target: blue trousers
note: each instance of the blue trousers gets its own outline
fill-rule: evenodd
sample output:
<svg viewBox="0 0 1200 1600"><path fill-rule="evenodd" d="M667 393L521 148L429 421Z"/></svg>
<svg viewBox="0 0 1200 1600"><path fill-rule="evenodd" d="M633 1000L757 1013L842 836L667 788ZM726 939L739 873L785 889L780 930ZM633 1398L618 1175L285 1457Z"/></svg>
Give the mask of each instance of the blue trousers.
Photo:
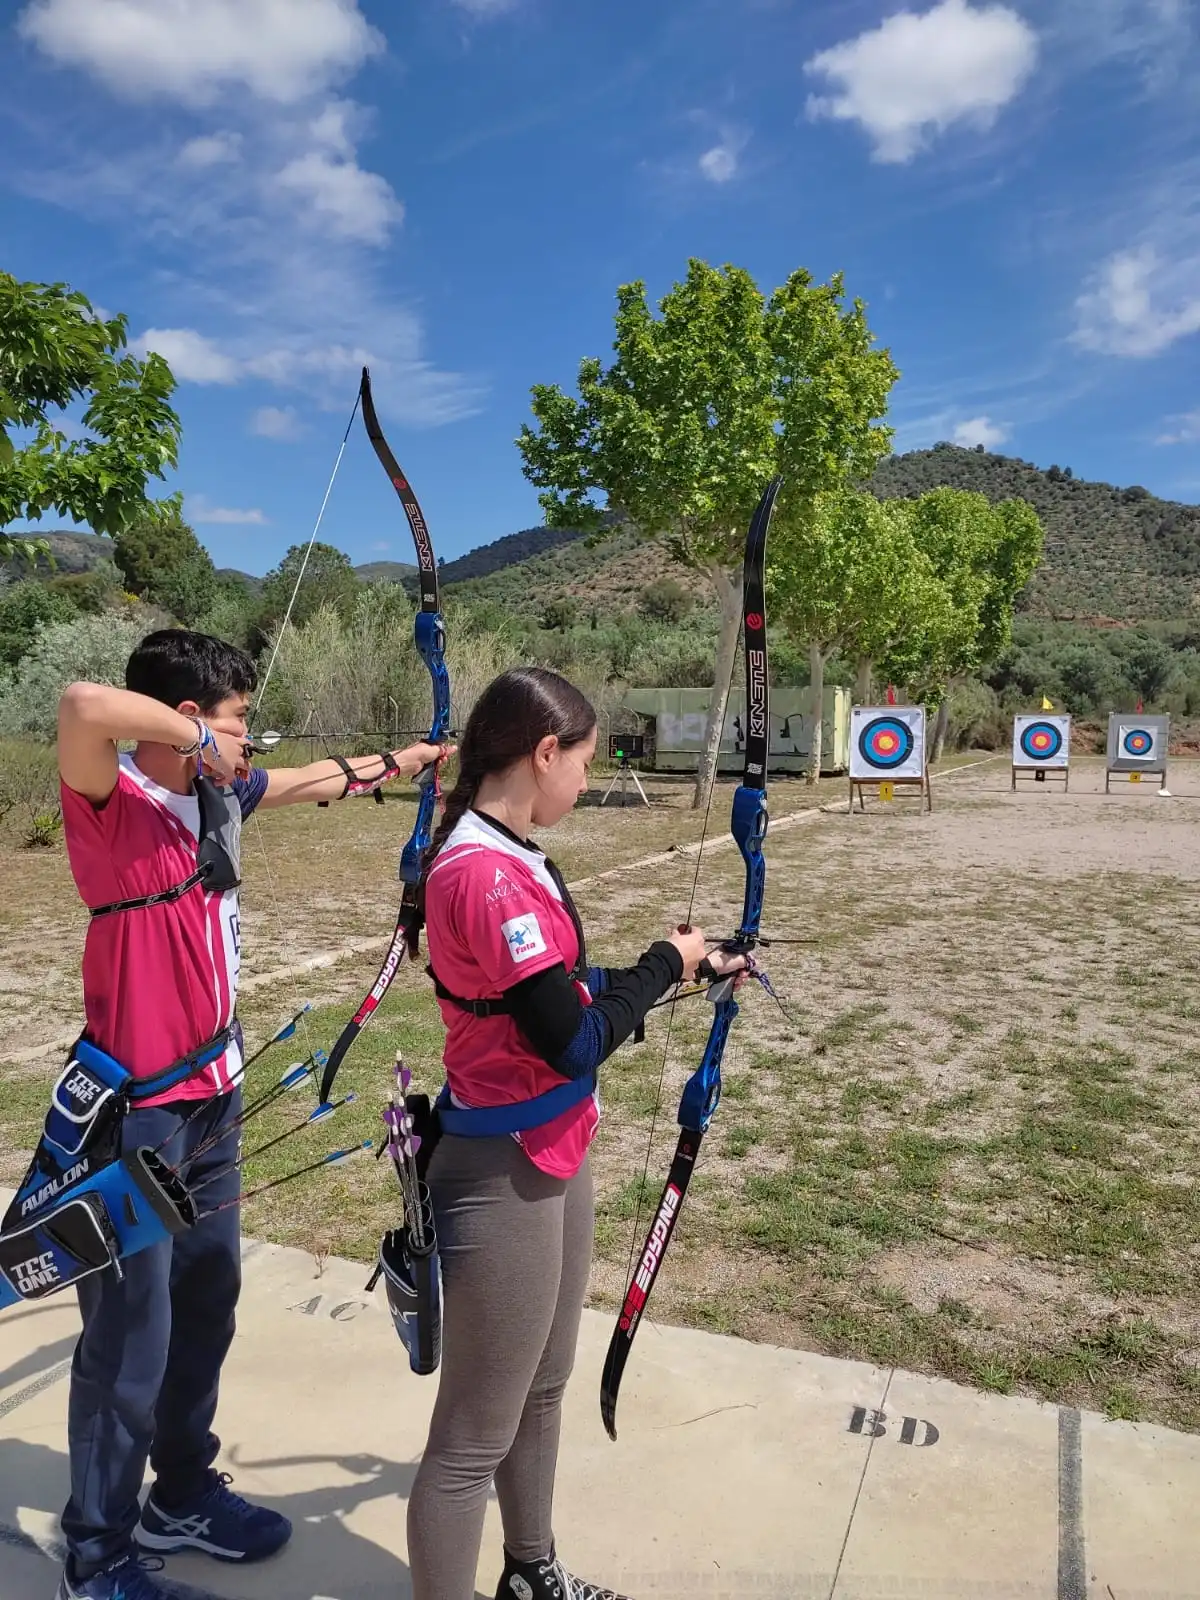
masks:
<svg viewBox="0 0 1200 1600"><path fill-rule="evenodd" d="M217 1405L220 1372L235 1331L235 1310L241 1286L240 1207L234 1205L166 1242L136 1254L123 1263L123 1282L110 1269L82 1280L77 1289L83 1326L72 1360L68 1419L71 1495L61 1519L74 1579L81 1582L131 1549L140 1510L139 1496L148 1461L156 1477L156 1499L168 1506L182 1504L205 1488L220 1445L211 1428ZM238 1154L239 1134L233 1131L207 1155L193 1156L200 1143L230 1124L241 1110L241 1087L208 1101L185 1122L195 1102L131 1110L124 1121L123 1148L165 1145L162 1153L190 1186L228 1165ZM197 1209L208 1210L240 1195L240 1171L235 1169L199 1190Z"/></svg>

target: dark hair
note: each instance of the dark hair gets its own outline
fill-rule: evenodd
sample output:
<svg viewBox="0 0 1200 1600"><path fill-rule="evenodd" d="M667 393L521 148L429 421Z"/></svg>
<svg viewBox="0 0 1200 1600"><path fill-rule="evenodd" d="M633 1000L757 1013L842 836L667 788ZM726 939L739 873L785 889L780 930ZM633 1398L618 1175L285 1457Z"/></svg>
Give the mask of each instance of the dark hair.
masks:
<svg viewBox="0 0 1200 1600"><path fill-rule="evenodd" d="M213 636L179 628L161 630L148 634L131 654L125 669L126 687L175 708L185 700L194 701L202 711L210 711L231 695L252 692L258 682L255 664L245 652Z"/></svg>
<svg viewBox="0 0 1200 1600"><path fill-rule="evenodd" d="M475 702L459 742L457 782L445 799L443 816L424 855L416 918L409 935L410 954L416 955L416 940L424 920L424 894L426 875L442 846L473 802L485 778L503 772L522 759L531 756L542 739L554 734L565 749L585 741L596 725L596 713L587 698L561 675L540 667L518 667L505 672L492 681Z"/></svg>

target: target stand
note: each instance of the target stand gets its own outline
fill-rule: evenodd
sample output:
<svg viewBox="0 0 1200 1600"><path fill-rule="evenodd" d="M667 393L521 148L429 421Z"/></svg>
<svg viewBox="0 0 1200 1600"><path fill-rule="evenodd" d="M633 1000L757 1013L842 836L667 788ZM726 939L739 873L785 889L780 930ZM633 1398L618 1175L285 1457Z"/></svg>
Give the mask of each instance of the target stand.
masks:
<svg viewBox="0 0 1200 1600"><path fill-rule="evenodd" d="M894 706L852 707L849 780L849 812L853 814L856 789L860 811L866 811L863 790L868 786L877 790L880 801L887 803L903 794L915 795L922 811L933 811L932 791L925 750L925 712L923 706Z"/></svg>
<svg viewBox="0 0 1200 1600"><path fill-rule="evenodd" d="M600 802L601 806L606 803L619 782L622 808L626 805L630 779L636 788L642 803L648 807L650 803L632 763L634 759L643 759L645 755L645 734L623 736L609 734L609 759L618 761L618 767Z"/></svg>
<svg viewBox="0 0 1200 1600"><path fill-rule="evenodd" d="M857 790L859 810L865 812L863 790L868 787L876 788L881 803L888 803L894 799L899 799L903 791L918 800L920 810L932 813L933 808L931 782L927 768L922 776L905 778L850 778L850 809L853 813L855 792Z"/></svg>
<svg viewBox="0 0 1200 1600"><path fill-rule="evenodd" d="M1031 715L1019 714L1014 719L1012 753L1012 791L1016 790L1019 777L1043 784L1060 779L1065 793L1069 788L1070 715Z"/></svg>
<svg viewBox="0 0 1200 1600"><path fill-rule="evenodd" d="M1106 756L1105 793L1109 793L1111 779L1115 773L1128 782L1140 784L1145 777L1157 775L1160 779L1159 793L1166 793L1169 732L1170 716L1135 713L1110 713Z"/></svg>

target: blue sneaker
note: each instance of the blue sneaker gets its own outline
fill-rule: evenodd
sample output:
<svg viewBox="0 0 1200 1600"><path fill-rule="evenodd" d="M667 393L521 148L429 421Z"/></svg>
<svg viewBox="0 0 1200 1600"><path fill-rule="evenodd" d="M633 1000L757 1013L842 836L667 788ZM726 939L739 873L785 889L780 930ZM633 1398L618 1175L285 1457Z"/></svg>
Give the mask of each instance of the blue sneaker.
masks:
<svg viewBox="0 0 1200 1600"><path fill-rule="evenodd" d="M288 1519L275 1511L253 1505L229 1490L230 1474L211 1472L209 1487L185 1505L165 1509L159 1504L152 1489L144 1505L135 1535L140 1546L161 1554L193 1549L228 1562L255 1562L275 1554L291 1536L292 1526Z"/></svg>
<svg viewBox="0 0 1200 1600"><path fill-rule="evenodd" d="M127 1553L97 1574L85 1580L73 1580L65 1568L56 1595L56 1600L171 1600L168 1592L148 1576L149 1572L163 1569L164 1561L155 1557L140 1557L135 1553Z"/></svg>

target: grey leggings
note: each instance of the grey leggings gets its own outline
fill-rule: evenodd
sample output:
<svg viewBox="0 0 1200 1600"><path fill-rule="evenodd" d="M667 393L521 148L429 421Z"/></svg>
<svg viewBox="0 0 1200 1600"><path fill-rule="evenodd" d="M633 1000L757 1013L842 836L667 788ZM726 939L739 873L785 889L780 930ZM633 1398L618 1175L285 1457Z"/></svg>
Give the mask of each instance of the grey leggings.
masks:
<svg viewBox="0 0 1200 1600"><path fill-rule="evenodd" d="M444 1327L440 1381L427 1443L409 1500L407 1530L414 1600L472 1600L489 1488L494 1481L507 1551L521 1561L543 1559L551 1549L553 1497L563 1392L572 1368L590 1266L594 1223L592 1176L588 1162L567 1182L541 1173L512 1139L443 1137L431 1159L428 1180L435 1211L444 1287Z"/></svg>

